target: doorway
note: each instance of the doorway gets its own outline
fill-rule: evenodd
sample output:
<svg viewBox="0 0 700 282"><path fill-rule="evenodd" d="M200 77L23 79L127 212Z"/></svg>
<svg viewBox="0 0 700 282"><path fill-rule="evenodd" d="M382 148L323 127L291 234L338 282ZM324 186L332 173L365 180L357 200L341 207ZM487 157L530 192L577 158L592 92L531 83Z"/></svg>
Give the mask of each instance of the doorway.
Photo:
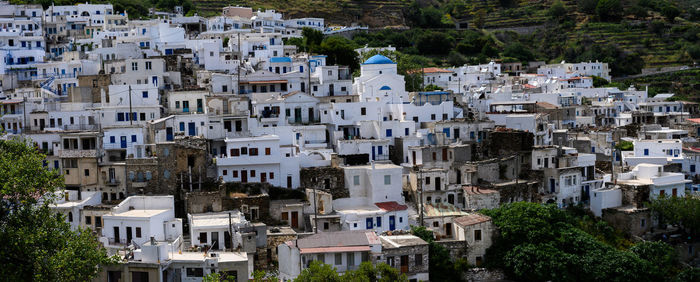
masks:
<svg viewBox="0 0 700 282"><path fill-rule="evenodd" d="M212 245L212 249L218 250L219 248L219 232L212 232L211 235Z"/></svg>

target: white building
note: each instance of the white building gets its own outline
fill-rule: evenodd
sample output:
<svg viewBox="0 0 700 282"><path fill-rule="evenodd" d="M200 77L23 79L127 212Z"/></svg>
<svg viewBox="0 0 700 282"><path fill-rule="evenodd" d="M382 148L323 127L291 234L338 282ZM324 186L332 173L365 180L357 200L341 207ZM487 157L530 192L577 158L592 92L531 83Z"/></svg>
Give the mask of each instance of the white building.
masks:
<svg viewBox="0 0 700 282"><path fill-rule="evenodd" d="M192 246L209 247L213 250L236 249L242 245L242 239L239 231L241 227L247 226L248 222L240 211L231 211L214 213L188 214L188 219ZM233 229L233 238L230 234L231 229Z"/></svg>
<svg viewBox="0 0 700 282"><path fill-rule="evenodd" d="M142 245L153 237L156 241L163 242L163 241L172 242L182 237L182 219L175 218L174 207L174 196L130 196L112 209L110 213L103 216L104 225L102 235L105 241L106 247L113 248L123 248L123 245L128 245L133 242L137 245Z"/></svg>

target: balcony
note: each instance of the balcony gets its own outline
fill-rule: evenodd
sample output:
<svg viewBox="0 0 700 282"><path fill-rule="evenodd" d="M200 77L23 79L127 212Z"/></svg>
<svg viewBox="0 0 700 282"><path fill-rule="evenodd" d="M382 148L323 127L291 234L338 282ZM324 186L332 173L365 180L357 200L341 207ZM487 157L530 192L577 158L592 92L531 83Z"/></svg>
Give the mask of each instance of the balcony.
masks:
<svg viewBox="0 0 700 282"><path fill-rule="evenodd" d="M94 149L92 150L70 149L60 149L62 150L58 150L58 157L63 158L97 158L98 156L98 151Z"/></svg>
<svg viewBox="0 0 700 282"><path fill-rule="evenodd" d="M273 164L280 164L280 156L266 155L251 156L243 155L244 156L228 157L227 156L215 158L215 162L217 166L233 166L250 165Z"/></svg>
<svg viewBox="0 0 700 282"><path fill-rule="evenodd" d="M105 179L104 181L104 185L111 186L119 186L121 183L121 181L117 179L113 178L111 179Z"/></svg>

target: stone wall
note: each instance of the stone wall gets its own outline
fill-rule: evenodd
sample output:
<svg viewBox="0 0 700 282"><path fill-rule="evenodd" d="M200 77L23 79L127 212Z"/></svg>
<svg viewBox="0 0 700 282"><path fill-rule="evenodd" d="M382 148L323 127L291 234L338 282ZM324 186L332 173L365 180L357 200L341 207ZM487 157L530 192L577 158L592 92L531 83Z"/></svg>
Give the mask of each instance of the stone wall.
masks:
<svg viewBox="0 0 700 282"><path fill-rule="evenodd" d="M385 259L385 264L387 258L393 257L394 263L394 268L401 272L401 256L405 255L408 256L408 267L409 265L407 276L413 275L419 273L429 273L429 244L424 245L408 246L404 246L397 248L383 248L382 252ZM419 266L416 263L416 254L422 254L422 259Z"/></svg>
<svg viewBox="0 0 700 282"><path fill-rule="evenodd" d="M223 211L222 200L222 193L217 191L215 192L193 192L187 193L185 198L186 210L187 213L198 213L215 212L219 212Z"/></svg>
<svg viewBox="0 0 700 282"><path fill-rule="evenodd" d="M465 257L468 253L468 247L466 241L452 240L440 240L442 241L437 241L435 242L443 246L449 250L451 259L453 260L459 258Z"/></svg>
<svg viewBox="0 0 700 282"><path fill-rule="evenodd" d="M314 188L330 193L334 199L345 198L349 197L349 191L345 186L344 169L337 167L319 167L315 168L301 168L300 175L301 187L306 188Z"/></svg>
<svg viewBox="0 0 700 282"><path fill-rule="evenodd" d="M501 281L506 279L505 274L503 271L495 269L477 268L471 268L466 271L463 275L463 280L468 282L479 281Z"/></svg>
<svg viewBox="0 0 700 282"><path fill-rule="evenodd" d="M278 262L277 246L281 245L288 241L292 241L297 239L297 234L291 228L287 227L269 227L267 233L267 246L264 250L263 257L267 258L265 260L267 269L272 270L277 270L276 267L272 267Z"/></svg>
<svg viewBox="0 0 700 282"><path fill-rule="evenodd" d="M518 152L527 151L531 151L534 145L534 134L529 132L519 131L491 131L487 133L487 139L484 144L488 144L483 148L487 151L482 153L489 157L497 157L508 156Z"/></svg>
<svg viewBox="0 0 700 282"><path fill-rule="evenodd" d="M651 211L646 208L636 209L638 208L621 207L623 208L610 208L602 210L602 219L612 226L628 234L636 236L640 236L645 233L649 232L652 225Z"/></svg>

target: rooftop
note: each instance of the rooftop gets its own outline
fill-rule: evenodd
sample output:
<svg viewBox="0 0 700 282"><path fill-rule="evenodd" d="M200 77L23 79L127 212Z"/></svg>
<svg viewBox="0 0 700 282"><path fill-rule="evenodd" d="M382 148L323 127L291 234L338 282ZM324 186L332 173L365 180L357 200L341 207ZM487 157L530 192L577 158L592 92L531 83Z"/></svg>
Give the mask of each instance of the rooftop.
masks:
<svg viewBox="0 0 700 282"><path fill-rule="evenodd" d="M478 213L471 213L465 216L455 218L453 221L457 224L461 226L467 226L481 223L489 221L491 221L491 218L485 215Z"/></svg>
<svg viewBox="0 0 700 282"><path fill-rule="evenodd" d="M413 235L408 234L406 235L385 235L379 236L383 248L395 248L411 246L427 245L427 242L418 237Z"/></svg>

